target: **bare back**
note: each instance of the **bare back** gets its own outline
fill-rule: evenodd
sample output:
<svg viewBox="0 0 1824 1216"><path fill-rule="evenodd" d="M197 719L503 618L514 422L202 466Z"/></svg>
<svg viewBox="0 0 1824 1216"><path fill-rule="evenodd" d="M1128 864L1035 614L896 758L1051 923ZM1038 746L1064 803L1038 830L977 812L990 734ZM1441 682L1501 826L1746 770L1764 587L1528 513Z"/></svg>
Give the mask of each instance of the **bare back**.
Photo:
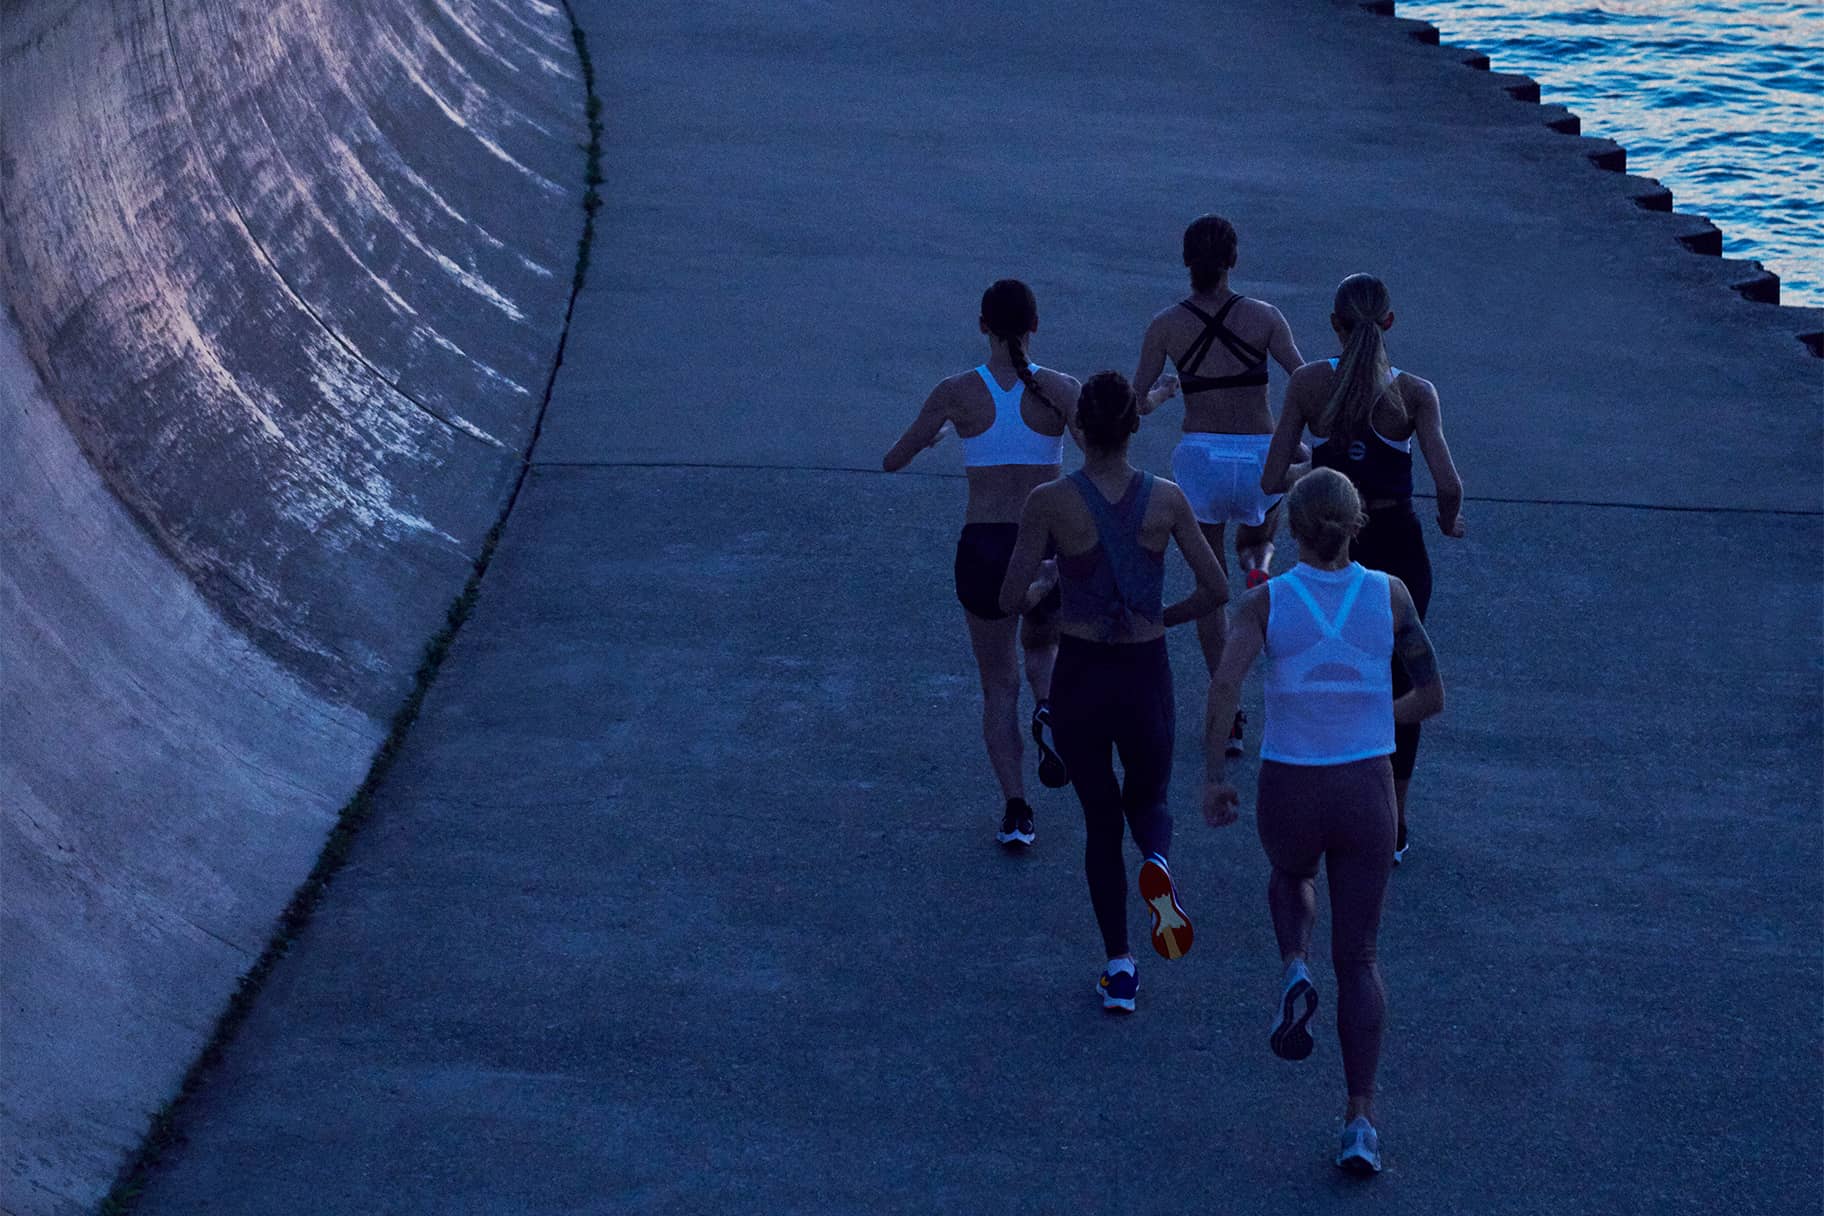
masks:
<svg viewBox="0 0 1824 1216"><path fill-rule="evenodd" d="M1221 341L1207 340L1208 321L1179 302L1155 315L1147 328L1136 385L1148 389L1163 359L1169 359L1183 380L1188 374L1184 362L1192 363L1196 376L1215 378L1229 377L1263 368L1269 354L1289 372L1301 363L1284 318L1273 305L1248 297L1239 297L1222 318L1222 325L1231 335L1262 355L1260 360L1252 363ZM1267 434L1274 428L1266 383L1198 390L1186 383L1183 431L1229 434ZM1234 293L1194 293L1188 302L1208 317L1217 316Z"/></svg>
<svg viewBox="0 0 1824 1216"><path fill-rule="evenodd" d="M1411 438L1416 428L1414 403L1423 393L1435 398L1435 391L1427 380L1401 371L1395 380L1403 404L1397 404L1384 395L1376 402L1371 419L1372 428L1387 440L1399 443ZM1301 370L1297 390L1299 405L1315 439L1326 440L1331 436L1318 433L1309 423L1323 408L1335 390L1337 371L1326 359Z"/></svg>

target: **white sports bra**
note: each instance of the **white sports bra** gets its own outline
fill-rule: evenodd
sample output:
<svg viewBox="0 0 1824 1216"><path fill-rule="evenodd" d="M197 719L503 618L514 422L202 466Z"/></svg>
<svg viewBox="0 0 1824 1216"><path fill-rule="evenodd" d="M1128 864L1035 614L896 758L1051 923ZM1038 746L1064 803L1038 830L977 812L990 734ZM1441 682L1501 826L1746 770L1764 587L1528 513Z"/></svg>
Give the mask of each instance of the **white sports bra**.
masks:
<svg viewBox="0 0 1824 1216"><path fill-rule="evenodd" d="M1011 389L1003 391L985 364L975 369L990 393L995 412L994 419L989 428L980 434L963 439L965 467L976 467L1004 465L1058 465L1062 462L1063 436L1047 436L1034 431L1023 422L1021 407L1025 385L1017 381ZM1037 371L1037 365L1028 364L1029 371Z"/></svg>

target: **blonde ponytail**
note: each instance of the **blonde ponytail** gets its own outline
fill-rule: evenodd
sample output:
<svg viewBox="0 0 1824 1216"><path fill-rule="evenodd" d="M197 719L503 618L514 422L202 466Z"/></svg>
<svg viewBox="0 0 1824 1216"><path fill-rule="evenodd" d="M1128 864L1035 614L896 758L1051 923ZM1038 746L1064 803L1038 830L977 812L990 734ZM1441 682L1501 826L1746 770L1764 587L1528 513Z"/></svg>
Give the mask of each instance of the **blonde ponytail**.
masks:
<svg viewBox="0 0 1824 1216"><path fill-rule="evenodd" d="M1361 435L1371 426L1376 405L1385 399L1404 412L1404 404L1392 375L1382 335L1382 323L1391 313L1391 299L1386 287L1377 277L1356 273L1343 280L1334 297L1334 318L1346 332L1345 348L1338 361L1331 396L1311 424L1313 432L1327 438L1346 440Z"/></svg>

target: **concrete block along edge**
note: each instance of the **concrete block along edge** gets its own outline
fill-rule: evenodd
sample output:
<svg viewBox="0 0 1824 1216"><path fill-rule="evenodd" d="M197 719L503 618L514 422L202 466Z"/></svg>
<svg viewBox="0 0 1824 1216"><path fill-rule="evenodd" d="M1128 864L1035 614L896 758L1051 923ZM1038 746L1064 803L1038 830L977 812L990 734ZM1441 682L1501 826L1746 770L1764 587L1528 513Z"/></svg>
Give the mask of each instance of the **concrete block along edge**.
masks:
<svg viewBox="0 0 1824 1216"><path fill-rule="evenodd" d="M22 1214L90 1211L179 1081L358 783L517 477L562 334L583 218L585 101L568 18L558 5L482 0L234 5L222 0L15 0L0 31L0 277L9 312L0 348L0 782L0 1120L5 1128L0 1210Z"/></svg>

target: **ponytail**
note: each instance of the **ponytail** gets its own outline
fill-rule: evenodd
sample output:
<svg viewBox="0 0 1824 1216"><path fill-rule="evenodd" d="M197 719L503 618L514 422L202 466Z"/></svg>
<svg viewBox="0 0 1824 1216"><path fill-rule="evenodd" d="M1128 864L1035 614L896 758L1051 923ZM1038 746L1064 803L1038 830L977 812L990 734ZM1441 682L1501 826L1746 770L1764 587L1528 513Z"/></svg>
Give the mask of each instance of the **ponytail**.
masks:
<svg viewBox="0 0 1824 1216"><path fill-rule="evenodd" d="M1347 332L1344 349L1338 361L1332 394L1312 422L1312 432L1331 438L1345 439L1358 436L1370 428L1375 408L1384 398L1404 413L1405 406L1392 375L1380 325L1391 311L1390 296L1384 284L1372 275L1356 274L1344 279L1335 296L1334 318Z"/></svg>
<svg viewBox="0 0 1824 1216"><path fill-rule="evenodd" d="M1024 336L1036 329L1038 318L1035 297L1028 286L1019 280L1005 279L994 282L983 294L981 304L981 321L989 334L1006 342L1019 381L1047 407L1062 413L1038 385L1031 371L1024 347Z"/></svg>

